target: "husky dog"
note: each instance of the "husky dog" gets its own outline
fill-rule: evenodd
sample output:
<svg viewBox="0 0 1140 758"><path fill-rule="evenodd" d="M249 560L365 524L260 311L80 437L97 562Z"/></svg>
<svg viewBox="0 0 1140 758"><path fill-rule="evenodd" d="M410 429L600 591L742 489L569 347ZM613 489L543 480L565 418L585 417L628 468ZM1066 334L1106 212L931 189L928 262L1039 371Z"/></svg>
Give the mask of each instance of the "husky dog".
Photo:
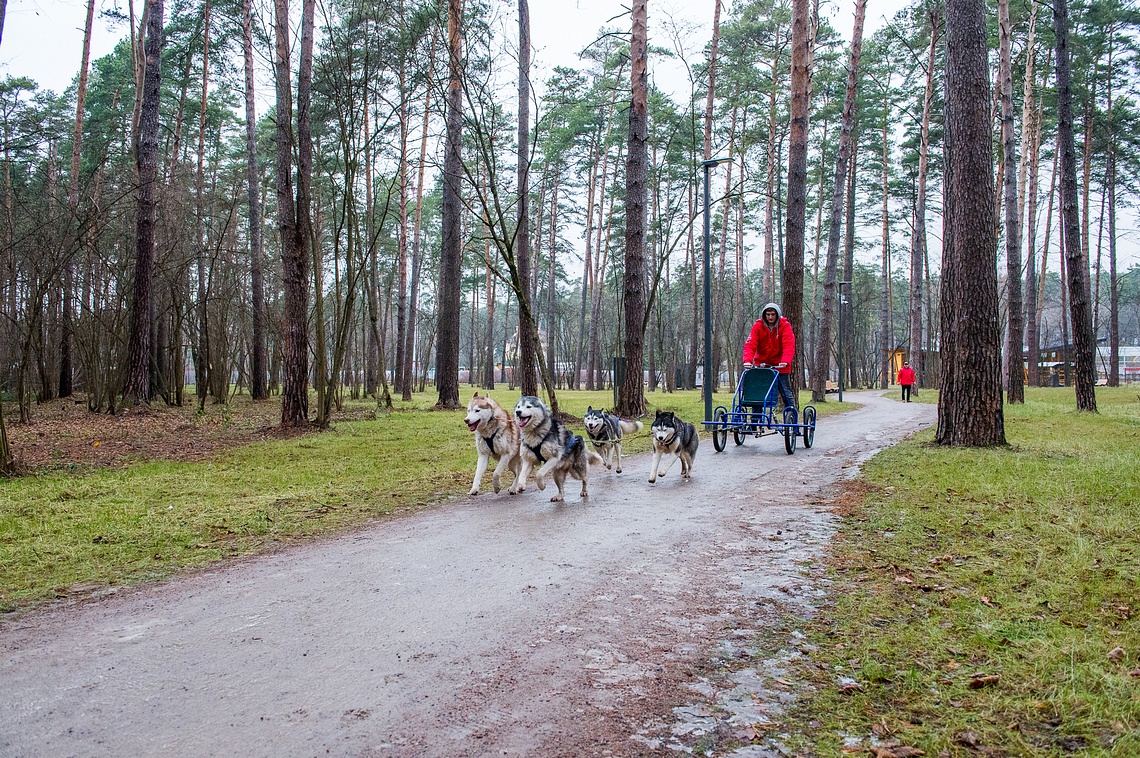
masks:
<svg viewBox="0 0 1140 758"><path fill-rule="evenodd" d="M643 428L642 422L625 420L600 409L596 410L590 406L584 417L586 429L596 451L600 454L607 469L613 468L612 464L616 453L616 473L622 473L621 458L623 433L635 433Z"/></svg>
<svg viewBox="0 0 1140 758"><path fill-rule="evenodd" d="M520 434L513 417L494 400L488 396L481 396L476 392L467 407L465 422L474 435L475 445L479 456L470 495L479 495L480 485L491 458L499 459L492 478L495 494L501 491L501 476L504 470L509 469L515 474L515 481L511 491L521 491L519 471L521 460L519 456Z"/></svg>
<svg viewBox="0 0 1140 758"><path fill-rule="evenodd" d="M525 482L534 466L541 466L536 473L536 482L539 490L545 489L545 475L552 474L559 493L551 498L551 502L563 501L565 478L569 476L582 482L581 499L588 499L588 477L590 464L604 462L598 454L587 449L584 441L580 436L575 435L553 416L540 398L532 396L522 396L515 406L514 413L521 437L520 453L521 467L518 482Z"/></svg>
<svg viewBox="0 0 1140 758"><path fill-rule="evenodd" d="M651 471L648 481L653 484L658 476L664 477L675 460L679 458L681 462L681 474L684 479L690 479L693 460L698 448L699 441L695 426L676 417L673 412L657 411L651 427L653 440L654 454ZM662 455L671 456L665 464L661 465Z"/></svg>

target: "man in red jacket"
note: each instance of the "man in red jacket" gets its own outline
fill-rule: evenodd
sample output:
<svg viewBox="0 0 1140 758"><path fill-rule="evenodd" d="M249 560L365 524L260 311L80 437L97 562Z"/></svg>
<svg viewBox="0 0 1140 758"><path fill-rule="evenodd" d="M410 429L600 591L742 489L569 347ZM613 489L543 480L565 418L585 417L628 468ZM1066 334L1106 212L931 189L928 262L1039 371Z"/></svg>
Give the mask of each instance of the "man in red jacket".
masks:
<svg viewBox="0 0 1140 758"><path fill-rule="evenodd" d="M745 370L754 366L772 368L778 370L778 380L777 387L786 407L797 407L791 388L790 377L795 351L795 337L790 322L782 316L779 306L772 302L764 306L760 319L755 322L743 350L743 362Z"/></svg>
<svg viewBox="0 0 1140 758"><path fill-rule="evenodd" d="M905 402L910 402L912 386L915 382L915 371L910 367L909 362L904 362L902 368L898 371L897 380L901 387L902 399Z"/></svg>

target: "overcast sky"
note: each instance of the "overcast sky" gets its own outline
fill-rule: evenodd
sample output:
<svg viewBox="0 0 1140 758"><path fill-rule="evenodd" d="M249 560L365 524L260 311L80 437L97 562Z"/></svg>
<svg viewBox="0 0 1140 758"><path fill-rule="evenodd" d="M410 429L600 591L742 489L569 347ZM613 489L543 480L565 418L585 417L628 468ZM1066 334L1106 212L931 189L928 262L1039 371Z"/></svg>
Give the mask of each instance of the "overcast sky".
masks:
<svg viewBox="0 0 1140 758"><path fill-rule="evenodd" d="M13 76L27 75L45 88L60 92L70 84L79 67L86 2L82 0L8 0L3 40L0 44L0 69ZM556 65L576 66L578 62L577 53L596 38L598 30L608 23L626 30L629 23L627 16L610 21L625 12L623 0L532 0L530 5L532 22L532 41L539 82ZM674 21L678 27L691 29L687 45L696 55L708 40L714 0L649 0L651 42L664 47L672 47L665 25ZM96 0L96 26L92 47L92 59L106 55L127 32L123 25L112 26L98 16L99 12L117 8L126 13L126 0ZM868 35L904 4L901 0L870 0L867 21ZM847 36L850 32L853 3L843 3L843 10L833 10L832 23Z"/></svg>
<svg viewBox="0 0 1140 758"><path fill-rule="evenodd" d="M70 84L79 67L85 10L85 0L8 0L3 40L0 44L0 74L27 75L42 87L60 92ZM629 0L531 0L532 38L535 61L534 83L540 86L556 65L579 66L578 52L597 38L599 29L607 25L628 30L629 21L624 9ZM651 44L673 48L672 29L681 29L685 47L695 63L709 37L714 0L648 0ZM96 31L92 47L92 59L106 55L127 32L123 26L111 27L97 12L115 8L126 10L126 0L96 0ZM650 63L655 83L682 103L687 97L689 85L684 70L678 63L658 59ZM884 24L905 4L904 0L869 0L865 32L868 37ZM1121 254L1125 265L1140 258L1136 242L1135 217L1123 213L1119 225ZM850 34L854 2L824 5L834 27L846 37ZM501 21L506 35L517 36L517 23L508 3L503 4ZM273 96L268 70L259 77L261 111ZM726 9L733 0L725 0Z"/></svg>

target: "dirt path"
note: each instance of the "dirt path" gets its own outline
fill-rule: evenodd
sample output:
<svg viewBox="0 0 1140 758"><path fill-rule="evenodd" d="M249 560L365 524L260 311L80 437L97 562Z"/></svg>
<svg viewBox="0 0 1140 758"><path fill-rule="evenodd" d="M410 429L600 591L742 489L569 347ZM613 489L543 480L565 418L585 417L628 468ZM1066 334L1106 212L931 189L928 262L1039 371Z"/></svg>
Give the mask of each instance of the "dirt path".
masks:
<svg viewBox="0 0 1140 758"><path fill-rule="evenodd" d="M772 619L769 601L802 602L807 613L823 589L803 573L803 563L822 557L836 517L815 504L873 453L934 421L935 408L859 393L860 410L819 421L815 447L787 457L779 436L753 440L719 454L703 439L691 483L679 480L679 465L654 485L647 484L649 456L627 458L624 474L595 470L589 503L577 502L577 486L567 486L568 503L555 505L533 488L518 496L485 494L311 544L75 605L57 606L0 623L0 756L507 756L676 755L670 744L717 726L710 703L721 700L721 723L761 718L744 706L764 700L762 691L726 698L694 673L707 658L743 645Z"/></svg>

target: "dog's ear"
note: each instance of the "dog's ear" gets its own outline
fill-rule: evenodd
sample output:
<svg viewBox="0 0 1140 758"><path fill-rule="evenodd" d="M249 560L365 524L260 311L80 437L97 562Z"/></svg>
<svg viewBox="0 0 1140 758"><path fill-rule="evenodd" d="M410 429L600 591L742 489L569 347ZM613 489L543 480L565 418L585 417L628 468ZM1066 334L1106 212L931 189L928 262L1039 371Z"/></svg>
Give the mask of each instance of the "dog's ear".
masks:
<svg viewBox="0 0 1140 758"><path fill-rule="evenodd" d="M588 408L587 413L589 413L593 411L592 405L591 404Z"/></svg>
<svg viewBox="0 0 1140 758"><path fill-rule="evenodd" d="M478 391L475 391L473 397L473 399L475 399L479 398L479 394Z"/></svg>

